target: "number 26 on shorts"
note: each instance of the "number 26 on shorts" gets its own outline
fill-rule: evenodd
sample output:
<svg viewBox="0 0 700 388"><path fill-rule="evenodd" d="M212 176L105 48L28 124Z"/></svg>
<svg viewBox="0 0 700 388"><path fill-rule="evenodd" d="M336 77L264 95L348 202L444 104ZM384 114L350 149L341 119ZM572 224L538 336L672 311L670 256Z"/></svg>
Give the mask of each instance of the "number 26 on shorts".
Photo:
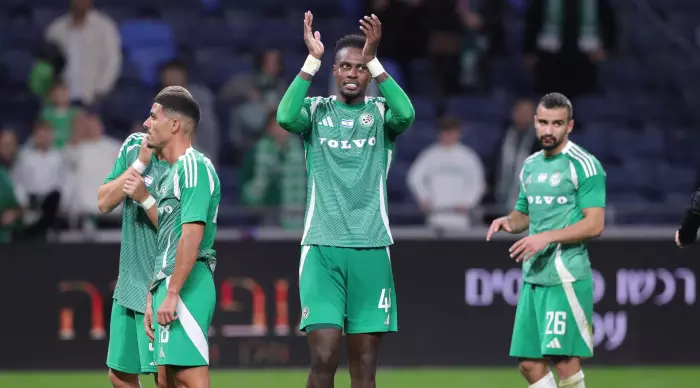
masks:
<svg viewBox="0 0 700 388"><path fill-rule="evenodd" d="M566 331L566 319L567 313L564 311L546 311L547 324L545 334L550 335L552 334L557 335L564 335Z"/></svg>
<svg viewBox="0 0 700 388"><path fill-rule="evenodd" d="M380 309L384 309L387 313L391 307L391 289L382 289L378 305L379 310Z"/></svg>

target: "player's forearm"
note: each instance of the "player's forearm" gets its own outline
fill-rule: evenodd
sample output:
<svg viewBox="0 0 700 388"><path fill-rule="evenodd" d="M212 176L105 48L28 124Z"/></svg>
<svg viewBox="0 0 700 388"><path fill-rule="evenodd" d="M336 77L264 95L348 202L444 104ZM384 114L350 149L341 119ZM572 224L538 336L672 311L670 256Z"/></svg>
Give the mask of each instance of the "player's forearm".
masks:
<svg viewBox="0 0 700 388"><path fill-rule="evenodd" d="M685 212L684 218L678 231L679 237L679 241L684 244L688 244L694 242L697 237L697 232L700 225L700 188L694 194Z"/></svg>
<svg viewBox="0 0 700 388"><path fill-rule="evenodd" d="M582 220L568 227L562 229L543 232L547 234L550 243L573 244L578 243L600 236L604 228L604 218L596 216L589 216L582 219Z"/></svg>
<svg viewBox="0 0 700 388"><path fill-rule="evenodd" d="M98 193L98 208L103 215L111 212L127 197L123 190L124 184L127 178L127 171L116 179L100 186Z"/></svg>
<svg viewBox="0 0 700 388"><path fill-rule="evenodd" d="M176 259L174 268L168 288L168 292L178 294L182 288L194 265L197 259L204 229L203 225L195 224L184 224L182 228L182 235L179 241L176 254Z"/></svg>
<svg viewBox="0 0 700 388"><path fill-rule="evenodd" d="M158 215L157 206L155 205L145 211L149 219L152 223L157 230L158 226Z"/></svg>
<svg viewBox="0 0 700 388"><path fill-rule="evenodd" d="M389 77L386 72L376 78L380 91L385 98L392 115L389 119L387 124L393 129L400 132L404 131L411 126L415 119L415 110L408 96L396 82L393 78Z"/></svg>
<svg viewBox="0 0 700 388"><path fill-rule="evenodd" d="M513 234L519 234L527 230L529 226L529 216L526 214L519 212L521 211L514 210L509 214L508 218L508 222Z"/></svg>
<svg viewBox="0 0 700 388"><path fill-rule="evenodd" d="M288 131L295 133L301 133L306 129L307 123L302 112L304 101L309 89L312 76L304 72L301 72L290 85L281 100L277 112L277 120L281 127Z"/></svg>

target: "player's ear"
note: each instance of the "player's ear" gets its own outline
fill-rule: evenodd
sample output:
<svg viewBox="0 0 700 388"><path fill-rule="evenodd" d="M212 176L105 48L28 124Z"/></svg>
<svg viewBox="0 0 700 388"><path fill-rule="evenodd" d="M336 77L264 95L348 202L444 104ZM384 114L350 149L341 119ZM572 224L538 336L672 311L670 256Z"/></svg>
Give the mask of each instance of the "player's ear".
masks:
<svg viewBox="0 0 700 388"><path fill-rule="evenodd" d="M574 120L572 119L570 119L568 125L567 132L570 133L571 133L574 127Z"/></svg>

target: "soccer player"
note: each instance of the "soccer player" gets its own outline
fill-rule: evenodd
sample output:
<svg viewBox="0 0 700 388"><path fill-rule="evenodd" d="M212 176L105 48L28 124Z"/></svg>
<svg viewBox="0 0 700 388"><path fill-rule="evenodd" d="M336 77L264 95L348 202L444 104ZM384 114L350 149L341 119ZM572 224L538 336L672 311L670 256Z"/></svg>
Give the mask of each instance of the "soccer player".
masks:
<svg viewBox="0 0 700 388"><path fill-rule="evenodd" d="M158 224L158 249L153 270L153 283L146 302L148 310L155 311L156 328L154 333L148 324L144 325L148 335L155 339L155 355L158 368L160 386L198 388L209 388L209 357L208 334L215 306L216 299L213 273L216 261L213 245L217 227L216 221L220 199L220 184L218 176L210 160L191 147L191 139L201 115L199 105L187 90L178 86L164 88L155 98L149 117L145 123L148 144L157 150L170 165L157 184L157 208L149 208L149 216Z"/></svg>
<svg viewBox="0 0 700 388"><path fill-rule="evenodd" d="M593 357L593 346L591 321L593 310L593 282L586 241L601 235L604 227L605 190L606 176L598 159L568 139L574 125L572 104L563 94L551 93L541 99L534 119L538 138L542 149L525 160L520 173L520 193L513 211L507 216L494 220L488 232L487 241L499 230L517 234L529 229L529 235L517 241L509 250L511 258L523 263L523 281L515 318L510 355L519 358L521 372L532 388L556 388L557 384L549 367L550 360L554 365L559 379L559 387L584 388L584 375L581 368L581 358Z"/></svg>
<svg viewBox="0 0 700 388"><path fill-rule="evenodd" d="M381 23L376 16L366 16L359 22L363 35L347 35L336 43L333 72L340 96L305 98L314 74L319 70L324 49L319 32L312 32L313 15L307 11L304 21L304 40L309 51L309 55L299 74L291 84L280 102L277 118L283 128L302 137L305 149L308 174L308 196L299 270L302 313L301 329L307 333L311 354L311 366L306 387L321 388L332 387L339 360L339 344L343 330L348 336L348 356L352 387L374 387L377 361L382 333L397 331L397 312L395 302L395 291L388 247L393 243L387 213L386 180L397 136L412 125L415 113L409 98L392 78L386 73L376 57L381 31ZM385 98L365 97L365 91L373 78Z"/></svg>
<svg viewBox="0 0 700 388"><path fill-rule="evenodd" d="M112 171L98 190L98 207L102 213L107 214L123 203L120 259L118 280L114 291L110 322L108 356L109 378L115 388L135 388L140 387L138 376L157 372L153 352L153 344L147 337L143 329L146 306L146 300L153 271L153 262L156 254L157 242L157 231L144 210L155 205L155 200L151 194L155 192L155 183L168 167L167 162L159 159L147 145L145 133L137 133L127 137L120 150ZM124 186L133 188L132 196L128 196Z"/></svg>

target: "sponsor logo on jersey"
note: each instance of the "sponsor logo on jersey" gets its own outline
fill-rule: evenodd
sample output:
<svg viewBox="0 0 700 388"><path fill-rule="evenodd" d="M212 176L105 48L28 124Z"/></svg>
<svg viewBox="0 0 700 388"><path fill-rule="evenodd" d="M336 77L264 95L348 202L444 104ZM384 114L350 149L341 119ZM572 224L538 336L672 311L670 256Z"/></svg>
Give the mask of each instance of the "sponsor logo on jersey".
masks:
<svg viewBox="0 0 700 388"><path fill-rule="evenodd" d="M170 205L165 205L163 206L158 208L158 214L161 215L164 213L170 214L173 211L173 207Z"/></svg>
<svg viewBox="0 0 700 388"><path fill-rule="evenodd" d="M351 129L354 127L354 120L352 119L343 119L341 122L341 127Z"/></svg>
<svg viewBox="0 0 700 388"><path fill-rule="evenodd" d="M153 184L154 178L148 175L146 176L145 176L144 180L146 187L150 187Z"/></svg>
<svg viewBox="0 0 700 388"><path fill-rule="evenodd" d="M374 121L374 117L369 113L364 113L359 117L360 124L366 127L370 127L373 125Z"/></svg>
<svg viewBox="0 0 700 388"><path fill-rule="evenodd" d="M334 125L331 117L329 116L318 122L317 123L318 125L326 127L334 127Z"/></svg>
<svg viewBox="0 0 700 388"><path fill-rule="evenodd" d="M326 144L328 147L333 148L349 149L358 148L363 148L365 145L372 146L376 145L376 137L372 137L368 139L341 140L322 138L319 139L321 145Z"/></svg>
<svg viewBox="0 0 700 388"><path fill-rule="evenodd" d="M564 204L568 203L568 198L565 196L557 196L559 197L551 196L528 196L528 203L531 204L544 205L542 204L551 205L555 203L555 202L560 205L564 205Z"/></svg>
<svg viewBox="0 0 700 388"><path fill-rule="evenodd" d="M558 172L554 172L550 177L550 178L549 182L552 187L554 187L558 186L561 182L561 174Z"/></svg>

